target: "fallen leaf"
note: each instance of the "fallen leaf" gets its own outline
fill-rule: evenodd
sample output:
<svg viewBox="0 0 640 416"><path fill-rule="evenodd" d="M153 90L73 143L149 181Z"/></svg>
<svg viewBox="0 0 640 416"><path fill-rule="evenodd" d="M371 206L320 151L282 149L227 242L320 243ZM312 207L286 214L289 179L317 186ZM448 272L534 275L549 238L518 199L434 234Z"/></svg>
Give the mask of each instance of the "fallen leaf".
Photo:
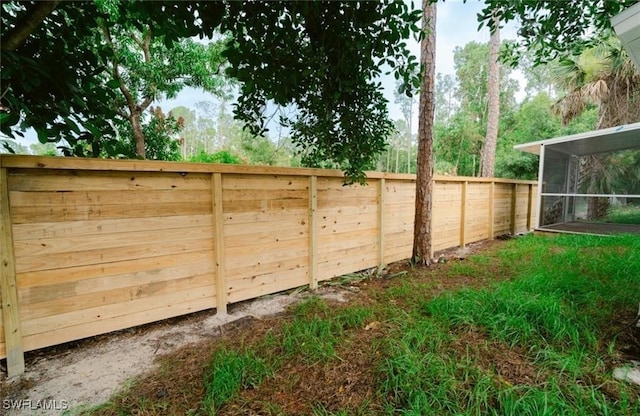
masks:
<svg viewBox="0 0 640 416"><path fill-rule="evenodd" d="M382 323L378 321L374 321L366 325L365 329L366 331L373 330L380 328L381 324Z"/></svg>

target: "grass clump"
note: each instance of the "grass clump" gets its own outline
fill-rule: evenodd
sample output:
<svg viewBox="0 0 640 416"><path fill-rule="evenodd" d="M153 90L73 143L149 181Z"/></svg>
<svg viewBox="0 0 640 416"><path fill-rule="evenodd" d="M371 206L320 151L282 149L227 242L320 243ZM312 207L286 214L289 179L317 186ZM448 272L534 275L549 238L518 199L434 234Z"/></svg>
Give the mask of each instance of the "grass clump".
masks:
<svg viewBox="0 0 640 416"><path fill-rule="evenodd" d="M448 294L422 305L426 313L454 325L479 325L487 329L492 336L510 345L537 346L572 344L590 348L597 348L598 331L616 310L632 307L637 301L637 293L629 288L639 288L640 260L629 254L635 249L640 249L637 238L607 238L571 236L554 239L556 252L552 253L535 250L536 256L513 280L502 282L481 290L467 290ZM543 246L549 244L542 238L528 237L522 244L527 245L534 243ZM629 256L629 261L621 262L620 254Z"/></svg>
<svg viewBox="0 0 640 416"><path fill-rule="evenodd" d="M623 206L613 207L609 209L605 218L604 219L605 222L624 224L640 224L640 207L633 205Z"/></svg>
<svg viewBox="0 0 640 416"><path fill-rule="evenodd" d="M255 353L250 351L242 352L223 349L216 352L211 360L211 366L205 380L205 395L203 401L203 407L207 414L214 415L223 405L236 396L241 389L252 388L260 384L262 380L273 372L272 367L262 358Z"/></svg>
<svg viewBox="0 0 640 416"><path fill-rule="evenodd" d="M336 357L335 346L345 338L345 331L353 328L364 327L368 319L373 316L373 312L370 308L360 307L354 307L340 308L332 312L325 301L317 297L312 297L296 306L293 310L294 319L282 326L281 337L276 343L281 349L285 357L299 356L305 363L311 364L328 360Z"/></svg>

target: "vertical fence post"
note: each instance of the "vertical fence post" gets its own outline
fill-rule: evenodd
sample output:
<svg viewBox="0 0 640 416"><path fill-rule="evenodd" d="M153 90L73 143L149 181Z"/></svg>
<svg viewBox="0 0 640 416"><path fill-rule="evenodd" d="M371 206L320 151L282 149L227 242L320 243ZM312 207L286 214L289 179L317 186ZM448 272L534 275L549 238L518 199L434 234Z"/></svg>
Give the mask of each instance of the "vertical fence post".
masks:
<svg viewBox="0 0 640 416"><path fill-rule="evenodd" d="M214 235L214 254L216 283L216 313L222 315L227 314L227 299L226 276L225 258L224 249L224 223L222 199L223 192L222 187L222 173L212 173L212 180L213 219Z"/></svg>
<svg viewBox="0 0 640 416"><path fill-rule="evenodd" d="M494 201L495 195L495 182L491 180L490 184L489 192L488 223L488 239L493 241L494 237L494 209L495 199Z"/></svg>
<svg viewBox="0 0 640 416"><path fill-rule="evenodd" d="M461 206L460 235L460 247L465 247L466 243L466 216L467 194L467 189L468 181L462 182L461 197Z"/></svg>
<svg viewBox="0 0 640 416"><path fill-rule="evenodd" d="M513 183L511 199L511 209L510 220L511 222L510 227L510 231L512 235L516 235L516 223L517 201L517 195L518 185L517 183Z"/></svg>
<svg viewBox="0 0 640 416"><path fill-rule="evenodd" d="M384 242L385 224L384 220L385 198L385 178L380 178L378 185L378 266L382 268L385 264L384 257L385 251Z"/></svg>
<svg viewBox="0 0 640 416"><path fill-rule="evenodd" d="M8 377L13 377L24 373L25 368L24 359L24 350L20 325L16 273L12 229L10 214L8 183L8 169L0 167L0 291L5 341Z"/></svg>
<svg viewBox="0 0 640 416"><path fill-rule="evenodd" d="M309 177L309 259L309 286L312 291L318 288L318 269L317 246L317 176L313 175Z"/></svg>
<svg viewBox="0 0 640 416"><path fill-rule="evenodd" d="M533 200L533 184L529 184L528 187L528 194L527 215L527 222L526 226L527 232L531 231L532 229L532 222L533 206L532 208Z"/></svg>

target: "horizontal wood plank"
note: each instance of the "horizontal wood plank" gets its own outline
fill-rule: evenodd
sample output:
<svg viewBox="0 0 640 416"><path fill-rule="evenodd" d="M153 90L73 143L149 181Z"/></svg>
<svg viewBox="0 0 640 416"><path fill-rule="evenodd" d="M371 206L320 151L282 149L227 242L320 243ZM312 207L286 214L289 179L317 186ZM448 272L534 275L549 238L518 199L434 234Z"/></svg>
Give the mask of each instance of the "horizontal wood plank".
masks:
<svg viewBox="0 0 640 416"><path fill-rule="evenodd" d="M174 268L180 269L191 264L200 264L204 262L211 262L211 251L205 250L199 250L182 254L178 256L173 254L147 258L138 258L101 264L97 266L92 264L84 266L69 267L38 271L17 273L18 286L20 290L35 287L46 287L52 285L82 282L87 281L89 285L98 285L94 279L106 279L106 281L117 281L124 276L125 278L144 279L148 276L158 276L159 279L163 279L163 273L175 272Z"/></svg>
<svg viewBox="0 0 640 416"><path fill-rule="evenodd" d="M259 276L252 280L250 284L239 287L234 286L229 288L228 298L230 302L238 302L243 300L252 299L257 297L303 286L309 283L308 270L305 269ZM243 281L240 282L236 281L236 283L247 283Z"/></svg>
<svg viewBox="0 0 640 416"><path fill-rule="evenodd" d="M28 170L19 175L15 174L9 174L9 191L48 191L69 192L74 191L147 190L201 190L205 192L210 192L210 175L201 174L159 173L135 172L66 171L46 170Z"/></svg>
<svg viewBox="0 0 640 416"><path fill-rule="evenodd" d="M192 190L162 189L160 190L132 190L100 191L90 190L62 192L58 191L37 191L33 192L15 191L10 193L11 205L13 209L20 207L48 207L52 208L59 207L84 206L98 207L104 205L123 205L156 203L160 204L177 202L186 203L211 203L211 192L204 192L200 189Z"/></svg>
<svg viewBox="0 0 640 416"><path fill-rule="evenodd" d="M213 243L211 238L171 242L160 243L151 241L128 247L126 249L114 248L95 250L82 250L66 253L52 254L45 257L35 256L22 256L16 267L17 273L89 265L96 265L134 259L148 258L169 255L179 255L191 252L213 249Z"/></svg>
<svg viewBox="0 0 640 416"><path fill-rule="evenodd" d="M212 217L209 213L204 215L170 216L142 218L122 219L98 220L63 222L39 222L28 224L13 224L14 241L51 238L109 234L113 233L142 231L149 230L164 230L194 227L212 227Z"/></svg>
<svg viewBox="0 0 640 416"><path fill-rule="evenodd" d="M106 276L99 275L98 277L66 281L60 281L50 284L38 283L30 286L20 287L18 293L21 305L83 295L100 296L101 292L125 288L129 288L181 279L199 275L208 275L212 282L214 278L213 264L210 258L202 257L191 262L153 269L140 270L132 272L126 271L122 274ZM209 257L212 253L204 253Z"/></svg>
<svg viewBox="0 0 640 416"><path fill-rule="evenodd" d="M156 309L137 310L132 308L124 315L109 317L99 317L96 325L96 319L88 319L82 323L77 325L64 327L48 331L34 333L23 338L25 351L28 351L59 344L132 327L209 309L215 304L215 299L204 297L198 298L186 297L184 301L172 302Z"/></svg>
<svg viewBox="0 0 640 416"><path fill-rule="evenodd" d="M119 318L124 322L128 321L132 315L146 311L150 312L148 322L152 322L166 317L167 313L162 310L170 310L174 304L189 302L199 303L200 301L207 300L210 306L214 306L214 287L207 288L201 287L190 288L187 290L177 291L148 298L135 299L120 303L76 310L69 312L27 320L22 323L23 334L27 337L30 335L41 334L65 328L72 328L90 322L95 326L101 326L103 322L107 321L113 318ZM154 316L155 312L159 315Z"/></svg>
<svg viewBox="0 0 640 416"><path fill-rule="evenodd" d="M177 279L149 282L142 284L90 293L80 294L73 296L60 296L53 299L32 303L21 304L20 315L21 320L32 320L43 317L61 315L84 309L89 309L104 306L123 303L139 299L150 298L183 290L200 288L206 292L212 285L212 277L209 273L204 275L194 275Z"/></svg>
<svg viewBox="0 0 640 416"><path fill-rule="evenodd" d="M136 218L186 216L206 215L211 213L210 203L196 203L174 202L161 204L151 203L133 203L129 205L102 205L98 207L88 206L50 207L43 206L23 207L12 208L12 221L16 224L51 222L64 222Z"/></svg>
<svg viewBox="0 0 640 416"><path fill-rule="evenodd" d="M153 230L112 233L99 236L91 235L72 237L57 237L45 239L14 241L14 246L16 258L35 256L42 256L54 254L59 254L78 251L103 250L117 248L127 251L127 247L148 243L159 243L209 239L213 233L212 227L186 227L181 229Z"/></svg>

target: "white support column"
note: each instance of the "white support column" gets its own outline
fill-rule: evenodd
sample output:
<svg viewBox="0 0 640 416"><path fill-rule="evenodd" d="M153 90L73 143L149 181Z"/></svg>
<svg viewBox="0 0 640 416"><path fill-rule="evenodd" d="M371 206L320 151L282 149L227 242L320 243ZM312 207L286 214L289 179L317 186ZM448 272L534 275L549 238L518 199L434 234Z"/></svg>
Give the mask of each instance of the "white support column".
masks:
<svg viewBox="0 0 640 416"><path fill-rule="evenodd" d="M536 219L536 229L540 228L542 220L541 215L543 215L542 204L543 182L544 163L545 151L545 146L540 144L540 155L539 164L538 183L537 203L536 212L537 212Z"/></svg>

